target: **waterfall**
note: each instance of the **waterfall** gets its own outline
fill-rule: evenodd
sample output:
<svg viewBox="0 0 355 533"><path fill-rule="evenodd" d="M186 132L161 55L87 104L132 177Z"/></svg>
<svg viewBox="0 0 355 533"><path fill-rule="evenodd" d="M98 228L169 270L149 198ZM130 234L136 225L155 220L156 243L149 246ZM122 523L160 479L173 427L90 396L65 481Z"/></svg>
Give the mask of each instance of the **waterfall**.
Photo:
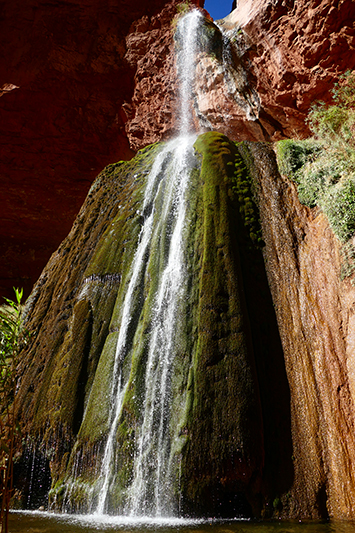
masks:
<svg viewBox="0 0 355 533"><path fill-rule="evenodd" d="M181 36L181 48L177 54L177 68L178 78L180 82L179 86L180 112L180 135L186 135L189 130L193 129L193 120L191 111L193 98L192 89L192 85L194 80L197 45L197 30L203 18L199 11L195 10L187 14L179 21L178 30Z"/></svg>
<svg viewBox="0 0 355 533"><path fill-rule="evenodd" d="M108 503L115 479L115 442L128 385L122 370L124 361L132 347L129 338L133 317L137 312L137 294L148 281L148 254L159 254L163 263L162 273L155 292L145 370L141 423L137 431L133 473L133 478L129 487L125 514L138 515L166 516L173 514L173 496L171 486L171 433L170 429L171 375L175 351L174 344L179 303L186 293L186 277L184 255L184 238L186 207L186 198L193 157L193 145L196 135L188 134L194 130L191 104L192 86L194 78L196 50L196 31L203 16L195 9L182 17L178 24L182 45L177 55L177 68L180 85L180 111L179 116L180 136L166 144L157 155L147 179L142 211L143 222L131 268L121 311L118 338L116 347L110 398L109 432L106 443L98 483L100 487L96 513L101 514L110 511Z"/></svg>
<svg viewBox="0 0 355 533"><path fill-rule="evenodd" d="M159 227L159 233L168 222L169 213L173 212L174 220L167 261L157 292L154 305L152 327L145 381L145 394L143 419L138 442L138 449L135 461L134 478L130 491L130 501L129 510L131 514L154 514L159 516L172 513L169 508L170 492L170 477L169 464L170 448L169 427L170 395L170 377L174 354L174 338L178 303L184 292L185 275L184 260L184 247L185 195L188 184L190 169L189 161L194 137L180 137L167 146L172 158L171 165L172 172L168 176L169 181L168 192Z"/></svg>
<svg viewBox="0 0 355 533"><path fill-rule="evenodd" d="M233 97L236 102L245 112L247 120L254 121L259 119L260 101L259 96L256 90L250 86L247 72L243 66L241 61L235 61L233 57L232 44L232 40L238 57L242 55L243 51L243 44L238 41L242 41L242 30L237 28L227 31L221 25L215 22L220 31L222 36L222 60L223 72L227 90L229 94Z"/></svg>

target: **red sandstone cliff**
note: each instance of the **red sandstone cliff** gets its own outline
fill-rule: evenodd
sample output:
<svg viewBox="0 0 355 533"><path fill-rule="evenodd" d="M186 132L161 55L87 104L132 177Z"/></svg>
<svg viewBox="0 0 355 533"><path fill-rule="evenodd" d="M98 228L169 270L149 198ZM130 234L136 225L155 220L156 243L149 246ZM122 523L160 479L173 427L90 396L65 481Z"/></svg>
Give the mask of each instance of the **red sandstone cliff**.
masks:
<svg viewBox="0 0 355 533"><path fill-rule="evenodd" d="M127 57L126 35L153 28L153 42L170 41L170 22L176 12L177 1L155 0L151 2L144 0L132 4L126 0L75 0L69 3L14 0L0 4L1 29L0 34L0 137L1 230L0 295L12 296L12 286L23 286L28 294L50 255L67 234L93 179L104 166L120 159L129 159L134 153L129 146L125 130L125 124L135 85L135 67ZM165 61L165 54L158 45L155 68L146 65L152 77ZM169 122L163 112L162 121ZM137 48L145 46L143 39Z"/></svg>
<svg viewBox="0 0 355 533"><path fill-rule="evenodd" d="M242 58L249 70L260 98L261 109L260 121L271 136L277 138L282 134L287 137L308 134L303 122L313 101L329 98L329 92L340 73L354 69L355 65L355 3L351 0L314 0L298 2L294 0L286 0L275 2L268 0L238 0L238 6L223 22L224 29L228 29L236 25L243 30L245 43Z"/></svg>
<svg viewBox="0 0 355 533"><path fill-rule="evenodd" d="M175 72L172 57L172 38L171 23L178 1L138 2L134 6L123 0L116 0L104 3L93 0L46 4L33 0L2 4L0 46L4 52L0 65L0 175L2 194L0 293L10 295L12 285L24 286L27 294L50 255L67 233L94 176L107 164L122 158L130 158L134 151L150 143L173 135L175 127ZM248 114L228 92L219 74L214 71L208 57L200 57L197 96L198 105L212 127L236 139L260 140L306 133L304 119L312 100L325 96L338 74L355 66L355 4L350 0L313 0L306 2L258 0L240 0L237 9L221 23L225 29L238 28L238 67L247 73L249 90L260 99L253 120L248 120Z"/></svg>
<svg viewBox="0 0 355 533"><path fill-rule="evenodd" d="M237 91L230 87L223 72L223 67L213 54L203 53L197 57L196 97L195 107L198 113L207 119L207 128L218 130L234 139L243 140L276 140L283 137L306 136L309 132L304 123L311 104L316 100L329 98L329 92L340 73L355 67L355 3L350 0L313 0L306 2L258 0L239 0L237 9L217 24L228 33L233 43L232 66L229 77ZM127 106L129 112L126 130L131 147L137 149L174 133L174 115L175 95L174 86L175 74L170 36L164 35L159 41L152 25L144 24L144 18L127 39L127 56L132 67L135 71L135 86L132 106ZM164 55L169 60L162 62Z"/></svg>

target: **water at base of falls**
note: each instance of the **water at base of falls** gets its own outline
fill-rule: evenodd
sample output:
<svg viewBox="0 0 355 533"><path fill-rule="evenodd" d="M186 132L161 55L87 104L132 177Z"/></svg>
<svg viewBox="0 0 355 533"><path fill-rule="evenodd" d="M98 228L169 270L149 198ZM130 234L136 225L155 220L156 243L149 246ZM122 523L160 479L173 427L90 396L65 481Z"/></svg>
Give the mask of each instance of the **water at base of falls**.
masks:
<svg viewBox="0 0 355 533"><path fill-rule="evenodd" d="M254 521L238 519L225 521L212 519L193 520L189 519L160 519L116 517L89 515L83 516L58 514L42 512L24 512L18 511L10 514L9 521L9 530L13 533L26 533L30 532L43 533L92 533L103 533L108 531L135 532L159 531L163 533L172 533L176 532L193 533L197 532L202 533L248 533L279 533L283 531L289 531L293 533L352 533L355 525L351 522L323 521L308 522L290 521Z"/></svg>
<svg viewBox="0 0 355 533"><path fill-rule="evenodd" d="M113 516L103 515L69 515L37 511L15 511L10 514L9 524L11 533L26 533L30 532L45 533L55 533L59 531L65 533L101 533L109 531L138 532L154 531L158 530L162 532L177 532L194 533L197 527L200 532L211 532L211 528L217 533L226 532L226 522L222 520L206 519L161 518ZM237 533L247 520L228 520L228 531ZM271 533L274 529L266 530L260 528L260 533ZM256 529L251 529L250 533L257 533ZM314 533L326 533L320 529Z"/></svg>

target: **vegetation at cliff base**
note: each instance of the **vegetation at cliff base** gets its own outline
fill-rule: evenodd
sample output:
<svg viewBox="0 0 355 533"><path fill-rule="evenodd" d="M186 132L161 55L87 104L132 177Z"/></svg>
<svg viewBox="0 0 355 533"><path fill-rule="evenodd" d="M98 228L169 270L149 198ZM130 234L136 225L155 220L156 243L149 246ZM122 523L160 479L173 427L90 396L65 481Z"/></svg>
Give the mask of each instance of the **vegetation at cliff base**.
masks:
<svg viewBox="0 0 355 533"><path fill-rule="evenodd" d="M355 228L355 79L355 73L349 71L340 77L333 90L333 102L330 106L321 102L315 103L310 110L307 122L313 134L311 138L304 140L297 140L287 139L277 143L277 155L280 172L297 183L300 202L309 207L319 206L326 215L335 234L344 243L354 234Z"/></svg>
<svg viewBox="0 0 355 533"><path fill-rule="evenodd" d="M27 336L22 327L22 320L21 316L22 310L21 302L23 293L23 289L14 289L16 298L16 302L5 298L6 304L0 307L0 399L1 403L0 418L0 489L1 507L0 514L1 532L8 532L8 516L10 500L12 493L13 461L14 440L16 431L15 406L16 368L20 351L25 341Z"/></svg>

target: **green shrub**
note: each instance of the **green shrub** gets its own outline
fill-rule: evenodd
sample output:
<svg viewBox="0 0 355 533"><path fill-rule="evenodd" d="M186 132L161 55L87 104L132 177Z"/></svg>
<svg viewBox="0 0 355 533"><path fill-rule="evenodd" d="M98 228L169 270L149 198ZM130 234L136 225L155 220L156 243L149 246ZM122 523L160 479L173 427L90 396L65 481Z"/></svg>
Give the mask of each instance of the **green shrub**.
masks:
<svg viewBox="0 0 355 533"><path fill-rule="evenodd" d="M318 204L322 197L330 187L338 182L342 175L340 167L335 160L329 159L326 151L323 150L315 161L309 161L300 171L297 176L298 182L298 190L300 202L309 207L313 207Z"/></svg>
<svg viewBox="0 0 355 533"><path fill-rule="evenodd" d="M301 141L291 139L287 139L278 142L276 146L278 165L281 173L287 176L291 179L297 182L298 180L298 172L307 162L315 159L321 150L321 148L317 142L312 139Z"/></svg>
<svg viewBox="0 0 355 533"><path fill-rule="evenodd" d="M8 517L10 500L12 493L13 459L14 443L15 434L17 426L15 416L16 367L18 362L18 356L26 341L28 334L22 329L22 309L21 302L23 291L15 288L16 302L5 298L6 305L0 306L0 415L0 498L1 502L0 513L0 530L6 533L8 530Z"/></svg>
<svg viewBox="0 0 355 533"><path fill-rule="evenodd" d="M334 140L338 135L342 135L342 125L347 121L348 115L348 110L339 106L335 105L327 107L323 102L312 105L310 113L307 121L312 132L319 138L324 140L325 139Z"/></svg>
<svg viewBox="0 0 355 533"><path fill-rule="evenodd" d="M328 189L320 201L320 205L325 213L334 232L343 243L349 240L355 230L355 183L351 178L343 182L340 182L336 185Z"/></svg>
<svg viewBox="0 0 355 533"><path fill-rule="evenodd" d="M297 183L300 202L309 207L320 206L326 215L334 232L342 242L346 242L353 234L355 230L355 93L355 74L347 71L340 79L333 90L333 104L328 106L322 102L316 103L311 107L307 121L314 137L302 141L289 139L277 143L276 150L280 172Z"/></svg>
<svg viewBox="0 0 355 533"><path fill-rule="evenodd" d="M333 100L340 106L348 108L355 108L355 75L353 71L349 70L339 76L339 82L335 83L334 87L332 91L333 95Z"/></svg>
<svg viewBox="0 0 355 533"><path fill-rule="evenodd" d="M189 11L190 7L190 3L189 0L186 0L182 2L178 4L177 3L176 9L177 13L181 15L185 14Z"/></svg>

